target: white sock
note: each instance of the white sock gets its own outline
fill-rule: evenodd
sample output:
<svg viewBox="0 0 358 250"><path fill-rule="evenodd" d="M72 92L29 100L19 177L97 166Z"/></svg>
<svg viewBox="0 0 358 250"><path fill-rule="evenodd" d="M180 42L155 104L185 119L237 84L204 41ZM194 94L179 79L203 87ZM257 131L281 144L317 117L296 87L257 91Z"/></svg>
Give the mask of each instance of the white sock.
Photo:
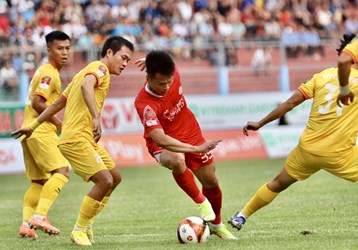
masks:
<svg viewBox="0 0 358 250"><path fill-rule="evenodd" d="M240 217L240 216L244 218L246 221L246 218L244 214L240 211L237 216Z"/></svg>
<svg viewBox="0 0 358 250"><path fill-rule="evenodd" d="M196 203L199 205L209 202L207 198L205 198L205 200L201 203Z"/></svg>
<svg viewBox="0 0 358 250"><path fill-rule="evenodd" d="M27 227L30 228L30 226L28 222L24 222L21 224Z"/></svg>
<svg viewBox="0 0 358 250"><path fill-rule="evenodd" d="M35 219L42 220L46 217L38 214L34 214L33 216Z"/></svg>
<svg viewBox="0 0 358 250"><path fill-rule="evenodd" d="M83 228L76 225L78 224L76 224L73 229L75 231L81 231L86 229L87 228Z"/></svg>

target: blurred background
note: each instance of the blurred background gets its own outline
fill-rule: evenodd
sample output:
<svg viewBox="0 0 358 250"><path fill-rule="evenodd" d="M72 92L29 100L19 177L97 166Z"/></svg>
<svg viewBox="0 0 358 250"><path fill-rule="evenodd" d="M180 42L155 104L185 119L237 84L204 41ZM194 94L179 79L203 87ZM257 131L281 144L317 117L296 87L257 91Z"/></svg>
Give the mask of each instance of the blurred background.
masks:
<svg viewBox="0 0 358 250"><path fill-rule="evenodd" d="M64 88L76 73L89 62L99 59L99 52L104 41L108 36L117 35L123 36L134 43L136 51L133 58L121 76L112 77L112 81L108 100L104 110L105 123L112 119L111 125L104 124L105 134L116 135L130 131L141 133L141 124L136 118L132 103L135 96L145 80L145 74L134 65L134 61L153 49L164 49L172 54L181 72L183 87L192 109L198 118L204 130L240 128L249 119L259 118L285 98L303 82L324 68L336 66L337 56L336 49L339 45L339 40L344 33L358 33L358 0L352 0L148 0L0 0L0 137L8 137L11 130L21 126L23 105L26 101L28 85L36 68L47 60L44 36L52 30L62 30L72 38L71 57L69 62L61 71ZM294 112L295 117L280 121L281 124L304 124L309 108L309 104L302 112L302 116Z"/></svg>

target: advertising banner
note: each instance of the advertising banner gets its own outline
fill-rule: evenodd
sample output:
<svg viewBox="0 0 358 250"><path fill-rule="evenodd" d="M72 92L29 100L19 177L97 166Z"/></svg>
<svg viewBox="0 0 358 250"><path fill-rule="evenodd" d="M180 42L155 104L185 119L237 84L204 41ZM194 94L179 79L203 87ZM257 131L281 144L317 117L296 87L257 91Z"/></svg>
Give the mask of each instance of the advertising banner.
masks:
<svg viewBox="0 0 358 250"><path fill-rule="evenodd" d="M236 129L243 127L249 121L256 121L262 118L266 115L279 104L287 99L292 93L286 93L274 92L272 93L238 94L226 96L213 95L197 96L187 96L186 98L189 108L193 111L202 129L207 130ZM102 127L104 135L109 135L122 134L128 132L139 132L143 129L133 103L135 98L110 98L105 102L101 116ZM286 115L287 122L291 125L304 125L308 119L310 108L312 102L307 100ZM276 126L279 121L274 121L266 126Z"/></svg>
<svg viewBox="0 0 358 250"><path fill-rule="evenodd" d="M203 129L218 129L239 128L245 126L248 121L257 121L261 119L274 109L278 105L290 97L291 93L286 93L275 92L271 93L239 94L224 96L189 96L186 98L189 107L195 115L198 121ZM289 124L294 125L300 125L305 124L308 119L310 109L312 101L308 100L290 112L286 114L286 119ZM266 126L276 126L279 121L274 121Z"/></svg>
<svg viewBox="0 0 358 250"><path fill-rule="evenodd" d="M11 137L10 134L12 131L17 129L21 127L23 121L24 111L24 105L15 104L11 105L5 105L1 104L0 107L0 138L7 138Z"/></svg>
<svg viewBox="0 0 358 250"><path fill-rule="evenodd" d="M205 139L222 139L222 141L213 151L215 159L220 160L250 159L255 158L267 158L266 150L265 149L264 144L259 134L255 132L250 133L250 136L243 135L242 130L237 129L235 130L216 130L204 131L204 135Z"/></svg>
<svg viewBox="0 0 358 250"><path fill-rule="evenodd" d="M215 159L220 160L248 159L253 158L268 158L264 146L264 144L258 133L254 132L248 137L242 134L241 130L218 130L216 131L206 131L204 135L206 139L221 139L223 140L213 152ZM147 150L142 134L134 133L136 134L132 134L109 136L103 136L100 142L106 149L109 153L114 161L119 166L136 166L152 164L156 164L156 161L150 155Z"/></svg>
<svg viewBox="0 0 358 250"><path fill-rule="evenodd" d="M9 138L7 139L0 139L0 174L9 173L20 173L25 172L21 143L17 140Z"/></svg>
<svg viewBox="0 0 358 250"><path fill-rule="evenodd" d="M281 126L277 127L268 127L260 129L259 132L261 137L264 142L266 150L267 150L268 158L278 158L287 157L290 152L299 142L299 138L305 127L303 126Z"/></svg>

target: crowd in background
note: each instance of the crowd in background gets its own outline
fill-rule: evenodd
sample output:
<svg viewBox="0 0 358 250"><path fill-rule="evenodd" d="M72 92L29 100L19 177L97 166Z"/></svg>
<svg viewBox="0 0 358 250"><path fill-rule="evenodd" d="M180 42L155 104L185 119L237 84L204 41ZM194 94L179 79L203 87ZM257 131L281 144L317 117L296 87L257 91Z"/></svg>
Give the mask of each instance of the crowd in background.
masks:
<svg viewBox="0 0 358 250"><path fill-rule="evenodd" d="M228 51L242 40L267 41L281 41L287 48L288 56L295 57L300 53L300 45L307 44L312 48L320 50L319 45L321 39L330 39L339 37L343 33L358 33L358 0L211 0L58 0L8 0L0 2L0 42L1 48L10 48L14 46L33 46L45 48L45 34L55 29L63 30L72 38L72 45L87 48L102 44L109 35L120 35L126 37L143 50L158 48L170 50L173 55L182 58L210 58L210 50L202 50L212 43L220 42L224 43ZM35 68L34 62L39 60L38 55L28 54L25 62L19 64L19 55L0 49L0 69L5 67L6 63L10 60L12 66L18 73L24 67Z"/></svg>

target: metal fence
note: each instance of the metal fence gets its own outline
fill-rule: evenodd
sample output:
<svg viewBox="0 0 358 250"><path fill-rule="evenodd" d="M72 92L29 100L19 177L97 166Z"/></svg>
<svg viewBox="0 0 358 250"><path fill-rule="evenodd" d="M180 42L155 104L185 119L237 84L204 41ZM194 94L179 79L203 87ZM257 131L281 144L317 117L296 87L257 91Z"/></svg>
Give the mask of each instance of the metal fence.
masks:
<svg viewBox="0 0 358 250"><path fill-rule="evenodd" d="M239 42L228 45L221 43L214 43L200 49L190 46L181 50L168 50L173 56L181 74L182 83L186 94L199 95L213 94L228 95L232 93L260 92L271 91L288 91L296 88L313 74L327 67L336 66L337 56L335 49L337 45L335 41L326 40L314 46L310 46L303 44L296 44L286 48L278 42ZM26 47L0 48L0 59L8 56L12 59L16 58L19 83L16 97L4 88L3 79L0 79L0 101L22 101L26 98L28 84L36 68L46 60L46 52L45 48ZM145 81L145 73L141 72L134 64L135 60L146 55L147 51L137 44L135 55L121 76L113 76L109 94L110 97L134 97ZM68 63L60 72L64 87L68 84L73 76L83 67L91 61L99 59L100 47L83 48L72 46L70 59Z"/></svg>

